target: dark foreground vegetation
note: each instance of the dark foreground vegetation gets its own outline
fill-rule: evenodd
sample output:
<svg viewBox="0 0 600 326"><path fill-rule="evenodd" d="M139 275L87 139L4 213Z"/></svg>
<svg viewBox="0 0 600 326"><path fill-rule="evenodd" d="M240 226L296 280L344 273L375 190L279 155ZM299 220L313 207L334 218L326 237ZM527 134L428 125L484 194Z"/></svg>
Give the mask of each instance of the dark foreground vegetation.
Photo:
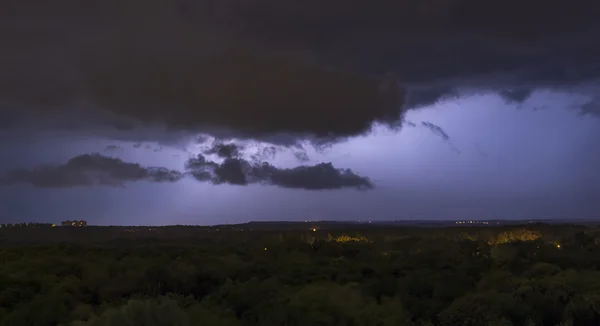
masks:
<svg viewBox="0 0 600 326"><path fill-rule="evenodd" d="M580 226L530 225L496 228L411 228L362 226L350 228L305 227L283 231L275 229L167 227L161 228L5 229L0 232L0 326L158 326L311 325L391 325L497 326L512 325L600 325L600 229Z"/></svg>

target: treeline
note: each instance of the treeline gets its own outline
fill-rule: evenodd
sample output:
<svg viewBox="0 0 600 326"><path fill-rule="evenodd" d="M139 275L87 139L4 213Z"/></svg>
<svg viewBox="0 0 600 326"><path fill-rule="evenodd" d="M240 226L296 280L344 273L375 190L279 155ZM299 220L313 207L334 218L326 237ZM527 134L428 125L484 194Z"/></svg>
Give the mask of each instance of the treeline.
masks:
<svg viewBox="0 0 600 326"><path fill-rule="evenodd" d="M489 230L440 229L356 231L348 232L260 232L252 235L240 232L215 232L204 238L166 241L152 239L106 243L101 246L68 243L0 248L0 326L122 326L270 325L419 326L429 325L452 326L533 326L600 325L600 248L597 229L541 226L537 229L506 228L488 235Z"/></svg>
<svg viewBox="0 0 600 326"><path fill-rule="evenodd" d="M50 228L55 226L55 224L49 223L36 223L30 222L28 223L8 223L0 224L0 228Z"/></svg>

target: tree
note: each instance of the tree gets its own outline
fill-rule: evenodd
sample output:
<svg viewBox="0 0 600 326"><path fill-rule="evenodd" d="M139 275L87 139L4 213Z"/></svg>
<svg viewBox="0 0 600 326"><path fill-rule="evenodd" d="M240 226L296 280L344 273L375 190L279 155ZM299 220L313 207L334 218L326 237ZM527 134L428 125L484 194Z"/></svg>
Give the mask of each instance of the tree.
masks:
<svg viewBox="0 0 600 326"><path fill-rule="evenodd" d="M177 305L176 301L169 299L163 299L161 300L129 300L126 305L118 308L109 309L99 317L93 318L86 322L77 322L72 325L81 326L190 326L189 316Z"/></svg>

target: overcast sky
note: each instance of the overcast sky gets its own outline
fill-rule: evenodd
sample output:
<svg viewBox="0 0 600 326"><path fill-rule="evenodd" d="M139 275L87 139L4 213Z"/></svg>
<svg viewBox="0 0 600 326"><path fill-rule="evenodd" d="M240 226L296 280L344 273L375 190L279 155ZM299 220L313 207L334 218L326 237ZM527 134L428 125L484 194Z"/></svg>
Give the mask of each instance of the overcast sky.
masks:
<svg viewBox="0 0 600 326"><path fill-rule="evenodd" d="M600 126L599 77L600 2L525 1L480 2L468 0L373 2L351 9L338 0L294 2L261 0L245 6L233 0L168 1L103 1L93 8L71 1L30 4L11 0L0 6L0 47L0 106L0 222L86 220L91 224L136 225L237 223L252 220L340 220L538 218L595 218L600 210Z"/></svg>

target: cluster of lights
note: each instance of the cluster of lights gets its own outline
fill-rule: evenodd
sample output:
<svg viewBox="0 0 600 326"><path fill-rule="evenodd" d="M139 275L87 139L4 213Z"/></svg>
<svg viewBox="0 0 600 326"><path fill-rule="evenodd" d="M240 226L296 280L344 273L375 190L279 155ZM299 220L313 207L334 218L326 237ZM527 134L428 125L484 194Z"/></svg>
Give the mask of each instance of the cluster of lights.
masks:
<svg viewBox="0 0 600 326"><path fill-rule="evenodd" d="M459 224L486 224L486 225L490 223L486 221L474 221L470 220L472 221L457 221L454 223Z"/></svg>

